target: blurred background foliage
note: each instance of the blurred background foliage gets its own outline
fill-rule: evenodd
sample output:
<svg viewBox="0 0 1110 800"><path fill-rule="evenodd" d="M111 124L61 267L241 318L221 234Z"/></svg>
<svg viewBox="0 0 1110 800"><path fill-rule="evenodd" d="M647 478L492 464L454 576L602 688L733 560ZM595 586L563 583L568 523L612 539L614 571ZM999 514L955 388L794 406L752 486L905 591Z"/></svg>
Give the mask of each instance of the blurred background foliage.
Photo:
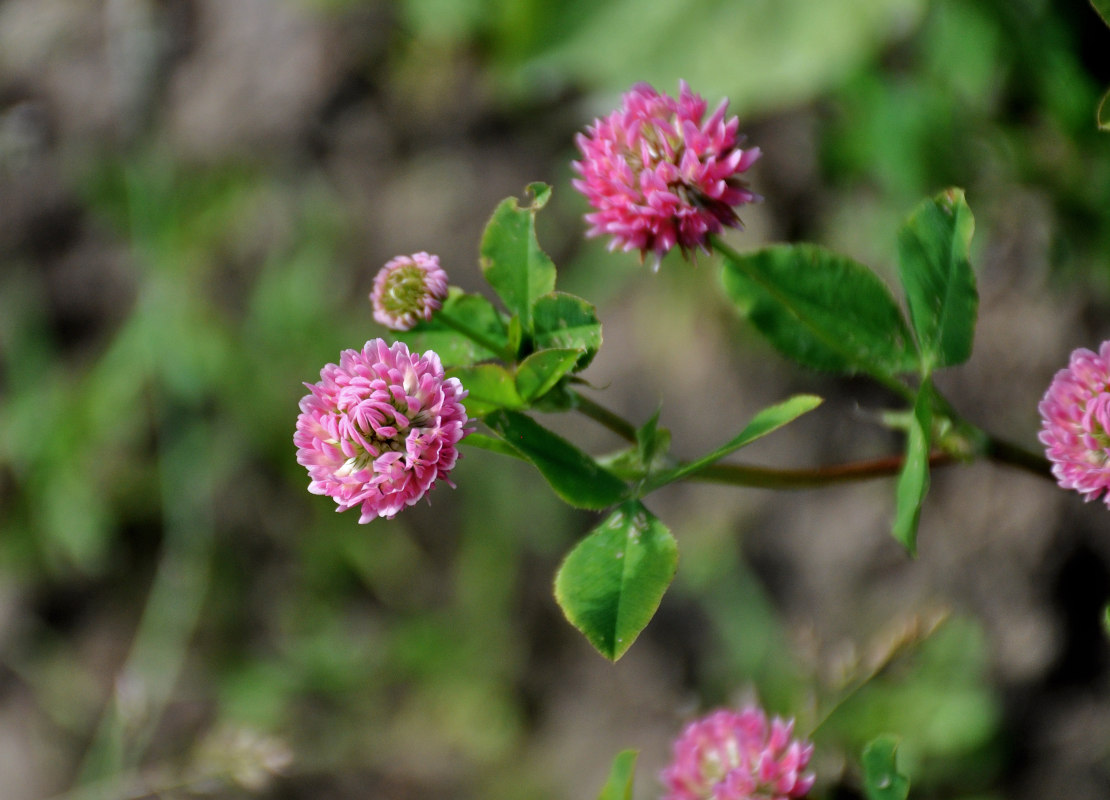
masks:
<svg viewBox="0 0 1110 800"><path fill-rule="evenodd" d="M976 215L983 316L975 358L945 390L978 422L1034 444L1037 398L1070 349L1106 338L1110 291L1110 138L1095 129L1095 108L1110 79L1110 33L1086 3L1050 0L745 0L4 0L0 1L0 770L5 798L79 797L576 798L596 795L611 757L627 746L642 750L637 797L654 797L670 741L697 710L754 696L817 734L818 797L859 798L858 751L873 734L895 732L915 798L1106 797L1110 724L1106 648L1097 617L1109 594L1105 512L1024 478L977 467L937 476L915 563L888 540L889 486L865 486L785 495L673 486L650 502L681 541L681 570L656 619L621 663L605 664L557 614L550 583L560 557L595 517L563 508L534 474L472 450L429 504L365 527L308 492L291 441L297 401L326 361L378 334L365 299L376 268L398 253L439 252L455 284L478 291L477 240L494 203L536 179L553 183L556 197L540 217L541 240L560 266L560 287L598 302L607 344L587 375L608 404L640 422L659 404L683 456L715 444L756 409L798 390L831 398L821 414L756 451L770 462L801 464L891 453L898 445L866 418L890 398L863 384L797 372L752 337L721 302L711 265L668 259L657 276L581 237L583 203L569 187L574 135L640 79L672 93L683 77L713 105L724 96L764 155L753 182L768 201L746 214L738 248L775 240L815 239L884 269L893 261L895 226L920 198L948 185L964 186ZM551 419L596 453L615 446L605 433Z"/></svg>

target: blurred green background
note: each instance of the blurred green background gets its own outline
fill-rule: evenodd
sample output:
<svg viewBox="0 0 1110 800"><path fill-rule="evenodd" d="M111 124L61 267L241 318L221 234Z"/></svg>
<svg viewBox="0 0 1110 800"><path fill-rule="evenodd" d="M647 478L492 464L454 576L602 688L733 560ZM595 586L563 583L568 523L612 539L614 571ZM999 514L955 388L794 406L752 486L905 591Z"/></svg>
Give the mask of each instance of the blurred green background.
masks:
<svg viewBox="0 0 1110 800"><path fill-rule="evenodd" d="M550 591L559 558L596 518L564 508L532 472L471 449L429 503L365 527L309 492L291 442L298 401L323 364L378 334L366 298L376 269L397 253L438 252L455 285L481 292L477 242L493 205L537 179L553 184L556 197L539 219L541 241L560 267L559 286L598 303L607 343L586 376L602 401L639 423L661 404L680 456L693 456L729 436L757 409L798 390L829 397L825 408L751 450L763 462L799 466L894 453L899 442L869 421L891 398L865 383L801 372L778 359L724 303L710 258L694 268L670 257L656 276L582 236L584 203L570 188L573 136L640 79L672 94L683 77L714 106L724 96L763 158L751 174L766 203L744 212L748 230L729 237L740 249L780 240L817 240L889 271L898 223L919 199L949 185L964 186L975 216L982 319L972 363L941 381L959 409L981 426L1035 446L1037 400L1070 351L1110 336L1110 135L1096 131L1095 108L1110 79L1110 33L1085 2L1057 0L401 0L0 0L0 794L7 800L53 797L593 798L619 749L641 749L637 798L657 797L670 741L697 711L757 696L808 731L841 696L847 699L817 732L817 798L859 798L858 750L875 733L896 732L915 798L1100 798L1109 794L1110 698L1100 612L1110 593L1106 511L1029 477L978 464L937 474L912 563L887 534L892 509L888 482L784 495L696 486L668 487L648 502L680 539L681 569L656 618L622 662L608 665L562 620ZM562 419L546 420L595 453L618 445L604 430Z"/></svg>

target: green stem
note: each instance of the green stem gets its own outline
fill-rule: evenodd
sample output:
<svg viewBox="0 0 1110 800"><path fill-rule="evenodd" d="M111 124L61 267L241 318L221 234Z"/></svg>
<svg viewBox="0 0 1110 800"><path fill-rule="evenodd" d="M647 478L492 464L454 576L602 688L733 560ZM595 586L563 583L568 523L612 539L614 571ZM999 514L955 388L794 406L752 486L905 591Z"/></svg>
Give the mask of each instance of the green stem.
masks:
<svg viewBox="0 0 1110 800"><path fill-rule="evenodd" d="M904 456L897 455L884 458L805 469L777 469L738 464L713 464L687 477L692 480L742 486L783 490L808 489L899 475L904 462ZM1010 443L990 437L983 455L996 463L1017 468L1050 481L1055 481L1047 459ZM930 468L939 468L962 462L954 456L940 451L932 453L929 460Z"/></svg>
<svg viewBox="0 0 1110 800"><path fill-rule="evenodd" d="M575 406L578 411L632 444L637 444L636 427L619 415L604 407L577 391L570 390L575 399Z"/></svg>
<svg viewBox="0 0 1110 800"><path fill-rule="evenodd" d="M962 418L948 400L936 390L935 384L932 388L934 408L939 410L950 419L958 431L962 430L965 438L971 443L972 451L997 463L1016 468L1045 479L1056 482L1051 470L1051 462L1043 455L997 437Z"/></svg>
<svg viewBox="0 0 1110 800"><path fill-rule="evenodd" d="M1017 468L1042 478L1055 482L1051 469L1051 462L1044 456L986 433L986 440L983 452L984 456L998 463Z"/></svg>
<svg viewBox="0 0 1110 800"><path fill-rule="evenodd" d="M812 468L785 469L739 464L712 464L683 478L710 483L782 490L810 489L899 475L904 463L904 456L900 454L881 458ZM980 451L983 456L999 464L1014 467L1049 480L1054 480L1048 460L1037 454L975 429L984 437ZM578 411L632 444L636 443L636 427L619 415L578 392L573 391ZM930 455L930 468L938 468L961 462L956 456L938 451Z"/></svg>
<svg viewBox="0 0 1110 800"><path fill-rule="evenodd" d="M816 488L898 475L904 462L904 456L897 455L884 458L804 469L778 469L739 464L713 464L688 476L689 480L740 486L784 490ZM948 454L938 452L932 454L929 459L930 467L935 468L958 462Z"/></svg>
<svg viewBox="0 0 1110 800"><path fill-rule="evenodd" d="M508 363L515 361L516 355L505 346L498 344L484 334L457 320L448 313L441 311L436 314L435 318L444 324L490 352L496 354L499 358Z"/></svg>

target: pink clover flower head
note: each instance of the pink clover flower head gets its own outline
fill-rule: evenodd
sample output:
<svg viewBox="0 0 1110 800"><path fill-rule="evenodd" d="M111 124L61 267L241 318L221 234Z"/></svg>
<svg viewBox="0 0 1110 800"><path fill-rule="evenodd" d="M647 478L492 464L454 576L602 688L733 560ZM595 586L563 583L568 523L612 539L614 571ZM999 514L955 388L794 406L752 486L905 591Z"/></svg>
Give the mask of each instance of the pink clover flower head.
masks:
<svg viewBox="0 0 1110 800"><path fill-rule="evenodd" d="M333 497L340 512L357 507L361 509L360 524L381 516L390 518L425 495L441 479L454 486L447 477L458 459L457 445L469 432L463 399L467 394L457 378L446 378L439 357L431 350L422 355L410 352L404 343L387 344L382 338L367 342L361 351L350 349L342 351L339 364L327 364L321 371L321 381L306 385L310 393L301 399L294 437L298 463L307 468L310 479L309 492Z"/></svg>
<svg viewBox="0 0 1110 800"><path fill-rule="evenodd" d="M1096 499L1110 488L1110 340L1102 343L1097 354L1085 348L1076 349L1071 355L1068 367L1057 372L1038 407L1044 423L1038 439L1046 446L1046 454L1052 463L1052 471L1061 487L1079 492L1088 501ZM1110 493L1102 498L1110 507Z"/></svg>
<svg viewBox="0 0 1110 800"><path fill-rule="evenodd" d="M786 800L803 797L813 786L816 777L804 771L813 753L813 746L806 741L793 739L793 722L776 717L770 720L761 708L749 706L740 711L718 710L689 724L674 744L674 760L661 774L666 790L664 800Z"/></svg>
<svg viewBox="0 0 1110 800"><path fill-rule="evenodd" d="M700 249L709 253L708 236L726 227L743 227L734 207L761 200L739 177L762 155L759 148L742 149L736 116L726 119L727 99L706 119L707 103L682 80L678 99L662 94L646 83L639 83L624 95L621 107L606 118L597 120L575 139L583 157L571 166L581 176L572 182L595 210L584 217L590 225L586 236L611 235L610 249L641 250L641 259L651 252L657 269L660 257L677 245L684 251Z"/></svg>
<svg viewBox="0 0 1110 800"><path fill-rule="evenodd" d="M438 256L420 252L409 256L399 256L386 263L376 276L370 297L374 319L391 330L404 331L409 330L422 320L430 320L435 311L441 309L448 292L448 276L440 265Z"/></svg>

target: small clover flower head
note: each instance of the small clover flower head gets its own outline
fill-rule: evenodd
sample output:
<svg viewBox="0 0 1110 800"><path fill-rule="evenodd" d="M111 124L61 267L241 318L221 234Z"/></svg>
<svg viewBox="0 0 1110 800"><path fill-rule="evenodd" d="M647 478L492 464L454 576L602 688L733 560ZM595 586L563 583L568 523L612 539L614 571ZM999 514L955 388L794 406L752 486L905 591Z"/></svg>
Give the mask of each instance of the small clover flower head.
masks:
<svg viewBox="0 0 1110 800"><path fill-rule="evenodd" d="M754 705L739 711L719 710L689 724L674 745L674 759L660 776L666 788L665 800L786 800L803 797L813 785L815 777L804 771L813 753L813 747L810 743L792 738L793 723L776 717L769 721L763 710Z"/></svg>
<svg viewBox="0 0 1110 800"><path fill-rule="evenodd" d="M392 330L403 331L409 330L421 320L429 320L435 311L440 309L448 291L447 274L440 266L438 256L420 252L409 256L399 256L386 263L376 276L370 298L375 320Z"/></svg>
<svg viewBox="0 0 1110 800"><path fill-rule="evenodd" d="M387 344L383 339L368 341L360 352L349 348L341 353L339 365L329 364L322 369L320 382L305 385L311 393L302 398L294 436L298 463L307 468L310 479L309 492L333 497L340 511L358 507L361 511L360 524L378 517L390 518L422 497L441 479L453 486L447 477L457 460L457 443L472 431L464 427L468 419L462 401L467 393L457 378L446 378L439 358L432 350L421 355L410 352L404 343Z"/></svg>
<svg viewBox="0 0 1110 800"><path fill-rule="evenodd" d="M1052 463L1052 471L1061 487L1079 492L1088 501L1096 499L1110 488L1110 340L1102 343L1097 354L1085 348L1076 349L1071 355L1068 367L1057 372L1038 407L1044 421L1039 439L1046 447L1046 454ZM1103 498L1110 507L1110 493Z"/></svg>
<svg viewBox="0 0 1110 800"><path fill-rule="evenodd" d="M748 189L740 177L761 155L759 148L741 149L736 116L726 119L727 99L705 120L707 103L682 80L678 99L662 94L646 83L638 84L624 95L621 108L590 126L575 139L583 157L571 167L582 176L572 182L595 210L584 217L590 225L587 236L611 235L610 249L640 250L642 258L651 253L656 269L662 256L676 245L683 250L710 250L707 237L726 227L742 227L734 207L762 199Z"/></svg>

